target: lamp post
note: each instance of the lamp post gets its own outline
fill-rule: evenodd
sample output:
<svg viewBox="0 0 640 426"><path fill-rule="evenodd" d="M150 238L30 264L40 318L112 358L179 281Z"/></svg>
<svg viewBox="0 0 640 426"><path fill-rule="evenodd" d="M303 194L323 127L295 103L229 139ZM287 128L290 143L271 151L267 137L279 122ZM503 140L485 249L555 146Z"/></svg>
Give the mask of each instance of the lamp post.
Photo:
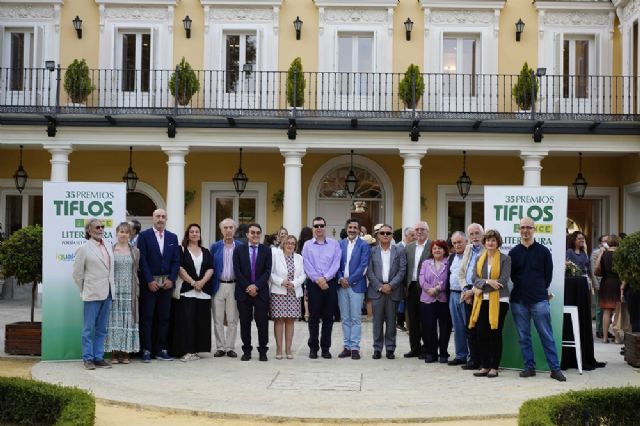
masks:
<svg viewBox="0 0 640 426"><path fill-rule="evenodd" d="M296 40L300 40L301 38L301 30L303 23L303 21L297 16L293 23L295 30L296 36Z"/></svg>
<svg viewBox="0 0 640 426"><path fill-rule="evenodd" d="M191 37L191 33L192 19L187 15L183 20L183 26L185 30L186 34L186 38L190 39Z"/></svg>
<svg viewBox="0 0 640 426"><path fill-rule="evenodd" d="M76 16L72 21L74 29L75 29L77 36L78 39L82 39L82 19L79 18L79 16Z"/></svg>
<svg viewBox="0 0 640 426"><path fill-rule="evenodd" d="M516 42L520 42L521 38L521 35L523 32L525 25L521 18L516 22L515 26L516 28Z"/></svg>
<svg viewBox="0 0 640 426"><path fill-rule="evenodd" d="M408 17L404 24L406 32L406 40L409 41L411 40L411 34L414 22L409 18Z"/></svg>

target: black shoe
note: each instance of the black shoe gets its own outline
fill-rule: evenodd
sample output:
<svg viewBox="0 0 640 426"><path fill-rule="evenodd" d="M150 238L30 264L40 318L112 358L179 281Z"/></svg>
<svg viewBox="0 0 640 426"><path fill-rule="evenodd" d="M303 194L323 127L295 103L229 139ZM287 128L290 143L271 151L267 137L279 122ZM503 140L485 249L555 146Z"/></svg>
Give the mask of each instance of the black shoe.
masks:
<svg viewBox="0 0 640 426"><path fill-rule="evenodd" d="M611 339L615 339L615 337L612 333L608 332L607 335L608 338Z"/></svg>
<svg viewBox="0 0 640 426"><path fill-rule="evenodd" d="M312 359L317 359L318 357L318 351L316 350L310 350L309 354L309 358Z"/></svg>
<svg viewBox="0 0 640 426"><path fill-rule="evenodd" d="M425 363L434 363L436 361L434 357L430 355L425 355L424 360Z"/></svg>
<svg viewBox="0 0 640 426"><path fill-rule="evenodd" d="M229 350L226 354L228 355L226 356L233 358L237 358L237 356L238 356L236 352L232 350Z"/></svg>
<svg viewBox="0 0 640 426"><path fill-rule="evenodd" d="M327 359L331 359L332 357L331 353L328 350L326 351L323 350L321 354L322 358Z"/></svg>
<svg viewBox="0 0 640 426"><path fill-rule="evenodd" d="M567 379L566 378L560 370L555 370L557 371L552 371L550 374L550 378L554 379L561 382L566 382Z"/></svg>
<svg viewBox="0 0 640 426"><path fill-rule="evenodd" d="M351 358L354 360L359 360L361 357L359 351L360 350L352 350L351 353Z"/></svg>
<svg viewBox="0 0 640 426"><path fill-rule="evenodd" d="M603 333L601 331L597 331L596 334L596 338L600 338L600 340L603 336Z"/></svg>
<svg viewBox="0 0 640 426"><path fill-rule="evenodd" d="M448 364L448 357L442 356L440 356L439 359L439 363L446 364Z"/></svg>
<svg viewBox="0 0 640 426"><path fill-rule="evenodd" d="M338 355L338 358L348 358L352 356L352 352L350 349L344 348L342 352Z"/></svg>
<svg viewBox="0 0 640 426"><path fill-rule="evenodd" d="M96 368L103 368L108 369L112 368L112 366L110 362L106 360L102 359L104 360L96 360L92 363L94 364Z"/></svg>
<svg viewBox="0 0 640 426"><path fill-rule="evenodd" d="M623 347L620 351L620 355L624 356L625 354L625 348Z"/></svg>
<svg viewBox="0 0 640 426"><path fill-rule="evenodd" d="M394 351L387 351L386 354L386 358L389 359L395 359L395 356Z"/></svg>
<svg viewBox="0 0 640 426"><path fill-rule="evenodd" d="M418 355L418 359L423 360L425 360L427 356L426 354L422 353Z"/></svg>
<svg viewBox="0 0 640 426"><path fill-rule="evenodd" d="M475 372L472 374L476 377L484 377L488 376L489 372L489 370L485 371L481 371Z"/></svg>
<svg viewBox="0 0 640 426"><path fill-rule="evenodd" d="M213 357L218 358L218 357L222 357L226 355L226 352L222 350L217 350L213 355Z"/></svg>
<svg viewBox="0 0 640 426"><path fill-rule="evenodd" d="M450 366L454 366L466 364L467 363L463 360L456 358L448 362L449 367Z"/></svg>
<svg viewBox="0 0 640 426"><path fill-rule="evenodd" d="M251 354L249 353L244 353L241 357L241 361L247 361L251 360Z"/></svg>
<svg viewBox="0 0 640 426"><path fill-rule="evenodd" d="M525 369L519 373L519 376L522 378L526 378L536 376L536 371L533 369Z"/></svg>
<svg viewBox="0 0 640 426"><path fill-rule="evenodd" d="M416 352L410 351L410 352L403 354L404 358L409 358L418 357L420 354Z"/></svg>
<svg viewBox="0 0 640 426"><path fill-rule="evenodd" d="M259 356L259 361L268 361L268 359L266 353L260 353Z"/></svg>
<svg viewBox="0 0 640 426"><path fill-rule="evenodd" d="M377 350L375 350L372 356L373 359L381 359L381 351Z"/></svg>
<svg viewBox="0 0 640 426"><path fill-rule="evenodd" d="M465 363L467 364L461 366L462 369L465 370L476 370L480 368L479 364L472 362Z"/></svg>
<svg viewBox="0 0 640 426"><path fill-rule="evenodd" d="M97 368L92 360L86 360L84 361L83 362L84 368L88 370L94 370Z"/></svg>
<svg viewBox="0 0 640 426"><path fill-rule="evenodd" d="M597 368L602 368L606 367L607 363L608 362L600 362L596 361L595 366Z"/></svg>

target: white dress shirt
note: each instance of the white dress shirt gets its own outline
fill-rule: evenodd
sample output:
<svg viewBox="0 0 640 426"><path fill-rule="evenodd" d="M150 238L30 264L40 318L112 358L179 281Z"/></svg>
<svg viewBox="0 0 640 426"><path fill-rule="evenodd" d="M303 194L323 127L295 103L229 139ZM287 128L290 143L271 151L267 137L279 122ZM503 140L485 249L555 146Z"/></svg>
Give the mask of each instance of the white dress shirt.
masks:
<svg viewBox="0 0 640 426"><path fill-rule="evenodd" d="M349 277L349 266L351 258L352 253L355 246L356 241L356 237L352 240L348 239L347 242L347 255L346 260L343 277L348 279Z"/></svg>
<svg viewBox="0 0 640 426"><path fill-rule="evenodd" d="M390 263L390 255L391 251L390 248L386 250L381 247L380 254L381 252L382 266L382 282L384 283L388 283L389 281Z"/></svg>
<svg viewBox="0 0 640 426"><path fill-rule="evenodd" d="M418 276L417 278L419 262L426 245L426 240L424 244L420 244L416 242L416 246L414 262L412 274L412 281L418 281Z"/></svg>

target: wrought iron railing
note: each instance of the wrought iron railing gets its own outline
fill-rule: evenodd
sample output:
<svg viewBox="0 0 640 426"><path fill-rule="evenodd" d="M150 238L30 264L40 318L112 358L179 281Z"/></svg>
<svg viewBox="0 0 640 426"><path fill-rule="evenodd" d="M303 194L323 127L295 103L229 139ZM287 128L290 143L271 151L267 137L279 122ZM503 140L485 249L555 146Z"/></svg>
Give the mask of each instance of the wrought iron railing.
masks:
<svg viewBox="0 0 640 426"><path fill-rule="evenodd" d="M195 71L196 84L192 80L178 77L172 91L169 84L174 70L120 70L98 69L89 70L88 82L65 84L66 69L14 69L0 68L0 112L9 113L141 114L176 115L267 116L385 118L401 117L490 119L501 118L532 119L566 119L637 120L640 113L640 78L624 76L533 76L530 95L525 97L520 89L520 99L516 99L514 87L518 81L518 75L426 73L407 81L401 94L400 85L404 73L305 72L299 75L278 71L227 71L203 70ZM293 108L294 99L299 101Z"/></svg>

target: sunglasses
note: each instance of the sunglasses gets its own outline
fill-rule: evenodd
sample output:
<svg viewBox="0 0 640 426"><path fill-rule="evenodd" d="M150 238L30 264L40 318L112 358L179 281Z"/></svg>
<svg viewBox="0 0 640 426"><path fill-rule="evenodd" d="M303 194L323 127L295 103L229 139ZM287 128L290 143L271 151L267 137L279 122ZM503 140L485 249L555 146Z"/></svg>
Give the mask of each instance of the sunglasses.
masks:
<svg viewBox="0 0 640 426"><path fill-rule="evenodd" d="M99 226L95 226L94 229L98 230L99 229L103 229L106 227L103 225L97 225Z"/></svg>
<svg viewBox="0 0 640 426"><path fill-rule="evenodd" d="M314 223L313 228L323 228L326 226L323 224L315 224Z"/></svg>
<svg viewBox="0 0 640 426"><path fill-rule="evenodd" d="M379 235L384 236L391 236L392 234L392 232L378 232Z"/></svg>

